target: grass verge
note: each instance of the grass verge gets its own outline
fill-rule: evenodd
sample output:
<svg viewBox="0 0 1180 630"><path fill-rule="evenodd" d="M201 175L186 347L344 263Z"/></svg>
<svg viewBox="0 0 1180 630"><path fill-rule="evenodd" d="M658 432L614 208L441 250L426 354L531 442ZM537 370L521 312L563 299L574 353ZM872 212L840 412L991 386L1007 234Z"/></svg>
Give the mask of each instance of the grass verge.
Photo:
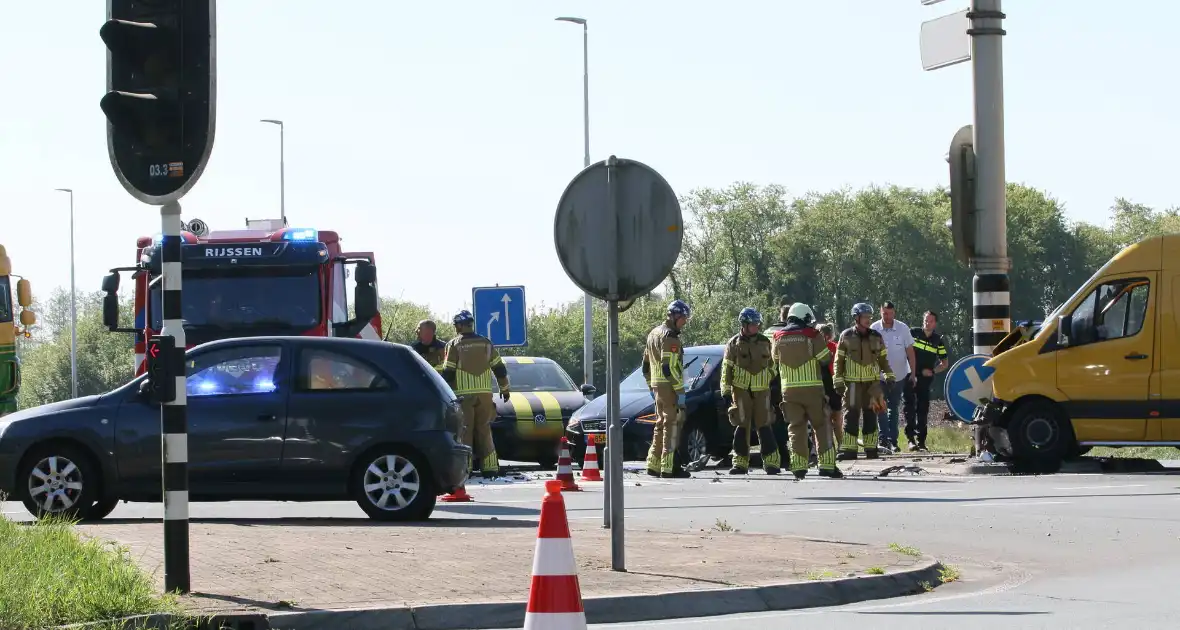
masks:
<svg viewBox="0 0 1180 630"><path fill-rule="evenodd" d="M972 447L972 438L970 428L964 425L929 426L927 436L926 445L929 452L934 453L966 454L970 452Z"/></svg>
<svg viewBox="0 0 1180 630"><path fill-rule="evenodd" d="M126 550L110 543L81 538L70 521L49 519L32 524L22 524L0 517L0 599L0 626L5 630L22 630L113 619L130 616L163 612L180 612L175 597L159 595L150 577L136 566Z"/></svg>
<svg viewBox="0 0 1180 630"><path fill-rule="evenodd" d="M1086 456L1091 457L1099 457L1168 460L1180 459L1180 450L1174 447L1122 447L1118 448L1102 447L1094 447Z"/></svg>

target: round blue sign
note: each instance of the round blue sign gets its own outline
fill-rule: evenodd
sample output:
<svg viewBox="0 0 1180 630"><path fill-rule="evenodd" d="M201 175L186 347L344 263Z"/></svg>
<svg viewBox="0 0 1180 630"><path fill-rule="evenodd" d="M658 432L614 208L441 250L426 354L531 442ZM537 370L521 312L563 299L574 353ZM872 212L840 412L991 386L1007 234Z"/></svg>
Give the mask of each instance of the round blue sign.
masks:
<svg viewBox="0 0 1180 630"><path fill-rule="evenodd" d="M973 422L975 409L979 406L981 399L988 400L992 395L992 387L991 378L995 370L983 364L992 357L984 354L973 354L961 358L947 371L944 388L944 395L951 412L959 419L968 423Z"/></svg>

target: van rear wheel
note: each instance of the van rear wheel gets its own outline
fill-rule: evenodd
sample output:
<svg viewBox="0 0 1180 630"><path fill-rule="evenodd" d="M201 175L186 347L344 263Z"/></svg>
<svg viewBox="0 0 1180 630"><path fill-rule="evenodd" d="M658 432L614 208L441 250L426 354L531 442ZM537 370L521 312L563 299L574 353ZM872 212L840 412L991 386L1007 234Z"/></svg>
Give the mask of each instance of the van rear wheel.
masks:
<svg viewBox="0 0 1180 630"><path fill-rule="evenodd" d="M1014 463L1023 471L1040 473L1055 472L1060 468L1062 462L1072 450L1077 448L1076 441L1068 421L1054 404L1042 401L1034 401L1022 405L1015 410L1008 426L1008 433L1012 446Z"/></svg>

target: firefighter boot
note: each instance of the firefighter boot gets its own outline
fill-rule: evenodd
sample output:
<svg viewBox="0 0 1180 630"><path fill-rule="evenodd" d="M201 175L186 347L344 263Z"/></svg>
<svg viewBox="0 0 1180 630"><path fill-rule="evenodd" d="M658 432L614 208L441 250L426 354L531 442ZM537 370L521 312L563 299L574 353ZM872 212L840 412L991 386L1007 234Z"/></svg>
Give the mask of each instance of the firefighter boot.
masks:
<svg viewBox="0 0 1180 630"><path fill-rule="evenodd" d="M768 425L758 430L759 444L768 446L761 451L764 471L768 475L778 475L781 471L781 461L779 456L779 452L775 446L773 431Z"/></svg>
<svg viewBox="0 0 1180 630"><path fill-rule="evenodd" d="M842 479L845 477L838 467L836 468L827 469L821 468L819 471L819 475L823 477L835 479Z"/></svg>

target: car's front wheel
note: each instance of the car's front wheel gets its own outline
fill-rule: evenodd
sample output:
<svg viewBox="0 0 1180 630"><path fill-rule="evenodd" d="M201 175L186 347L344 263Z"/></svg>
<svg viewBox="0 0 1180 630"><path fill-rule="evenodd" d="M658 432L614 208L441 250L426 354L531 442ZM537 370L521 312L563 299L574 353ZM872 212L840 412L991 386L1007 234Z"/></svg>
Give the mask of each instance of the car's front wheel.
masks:
<svg viewBox="0 0 1180 630"><path fill-rule="evenodd" d="M373 450L359 460L351 480L353 492L360 507L372 519L386 521L415 521L428 519L436 504L437 496L433 481L421 455L414 451L403 447L390 446Z"/></svg>
<svg viewBox="0 0 1180 630"><path fill-rule="evenodd" d="M688 427L684 437L685 452L690 462L696 461L704 459L706 462L709 455L709 444L708 437L703 429L695 425Z"/></svg>
<svg viewBox="0 0 1180 630"><path fill-rule="evenodd" d="M1078 448L1069 422L1052 403L1037 400L1019 406L1014 412L1009 422L1007 429L1013 450L1013 458L1018 467L1028 472L1043 473L1056 472L1071 449Z"/></svg>
<svg viewBox="0 0 1180 630"><path fill-rule="evenodd" d="M28 453L22 461L18 474L18 486L22 501L27 510L37 518L61 517L73 520L89 517L90 508L101 495L101 483L100 474L90 455L74 445L61 443L37 447Z"/></svg>

